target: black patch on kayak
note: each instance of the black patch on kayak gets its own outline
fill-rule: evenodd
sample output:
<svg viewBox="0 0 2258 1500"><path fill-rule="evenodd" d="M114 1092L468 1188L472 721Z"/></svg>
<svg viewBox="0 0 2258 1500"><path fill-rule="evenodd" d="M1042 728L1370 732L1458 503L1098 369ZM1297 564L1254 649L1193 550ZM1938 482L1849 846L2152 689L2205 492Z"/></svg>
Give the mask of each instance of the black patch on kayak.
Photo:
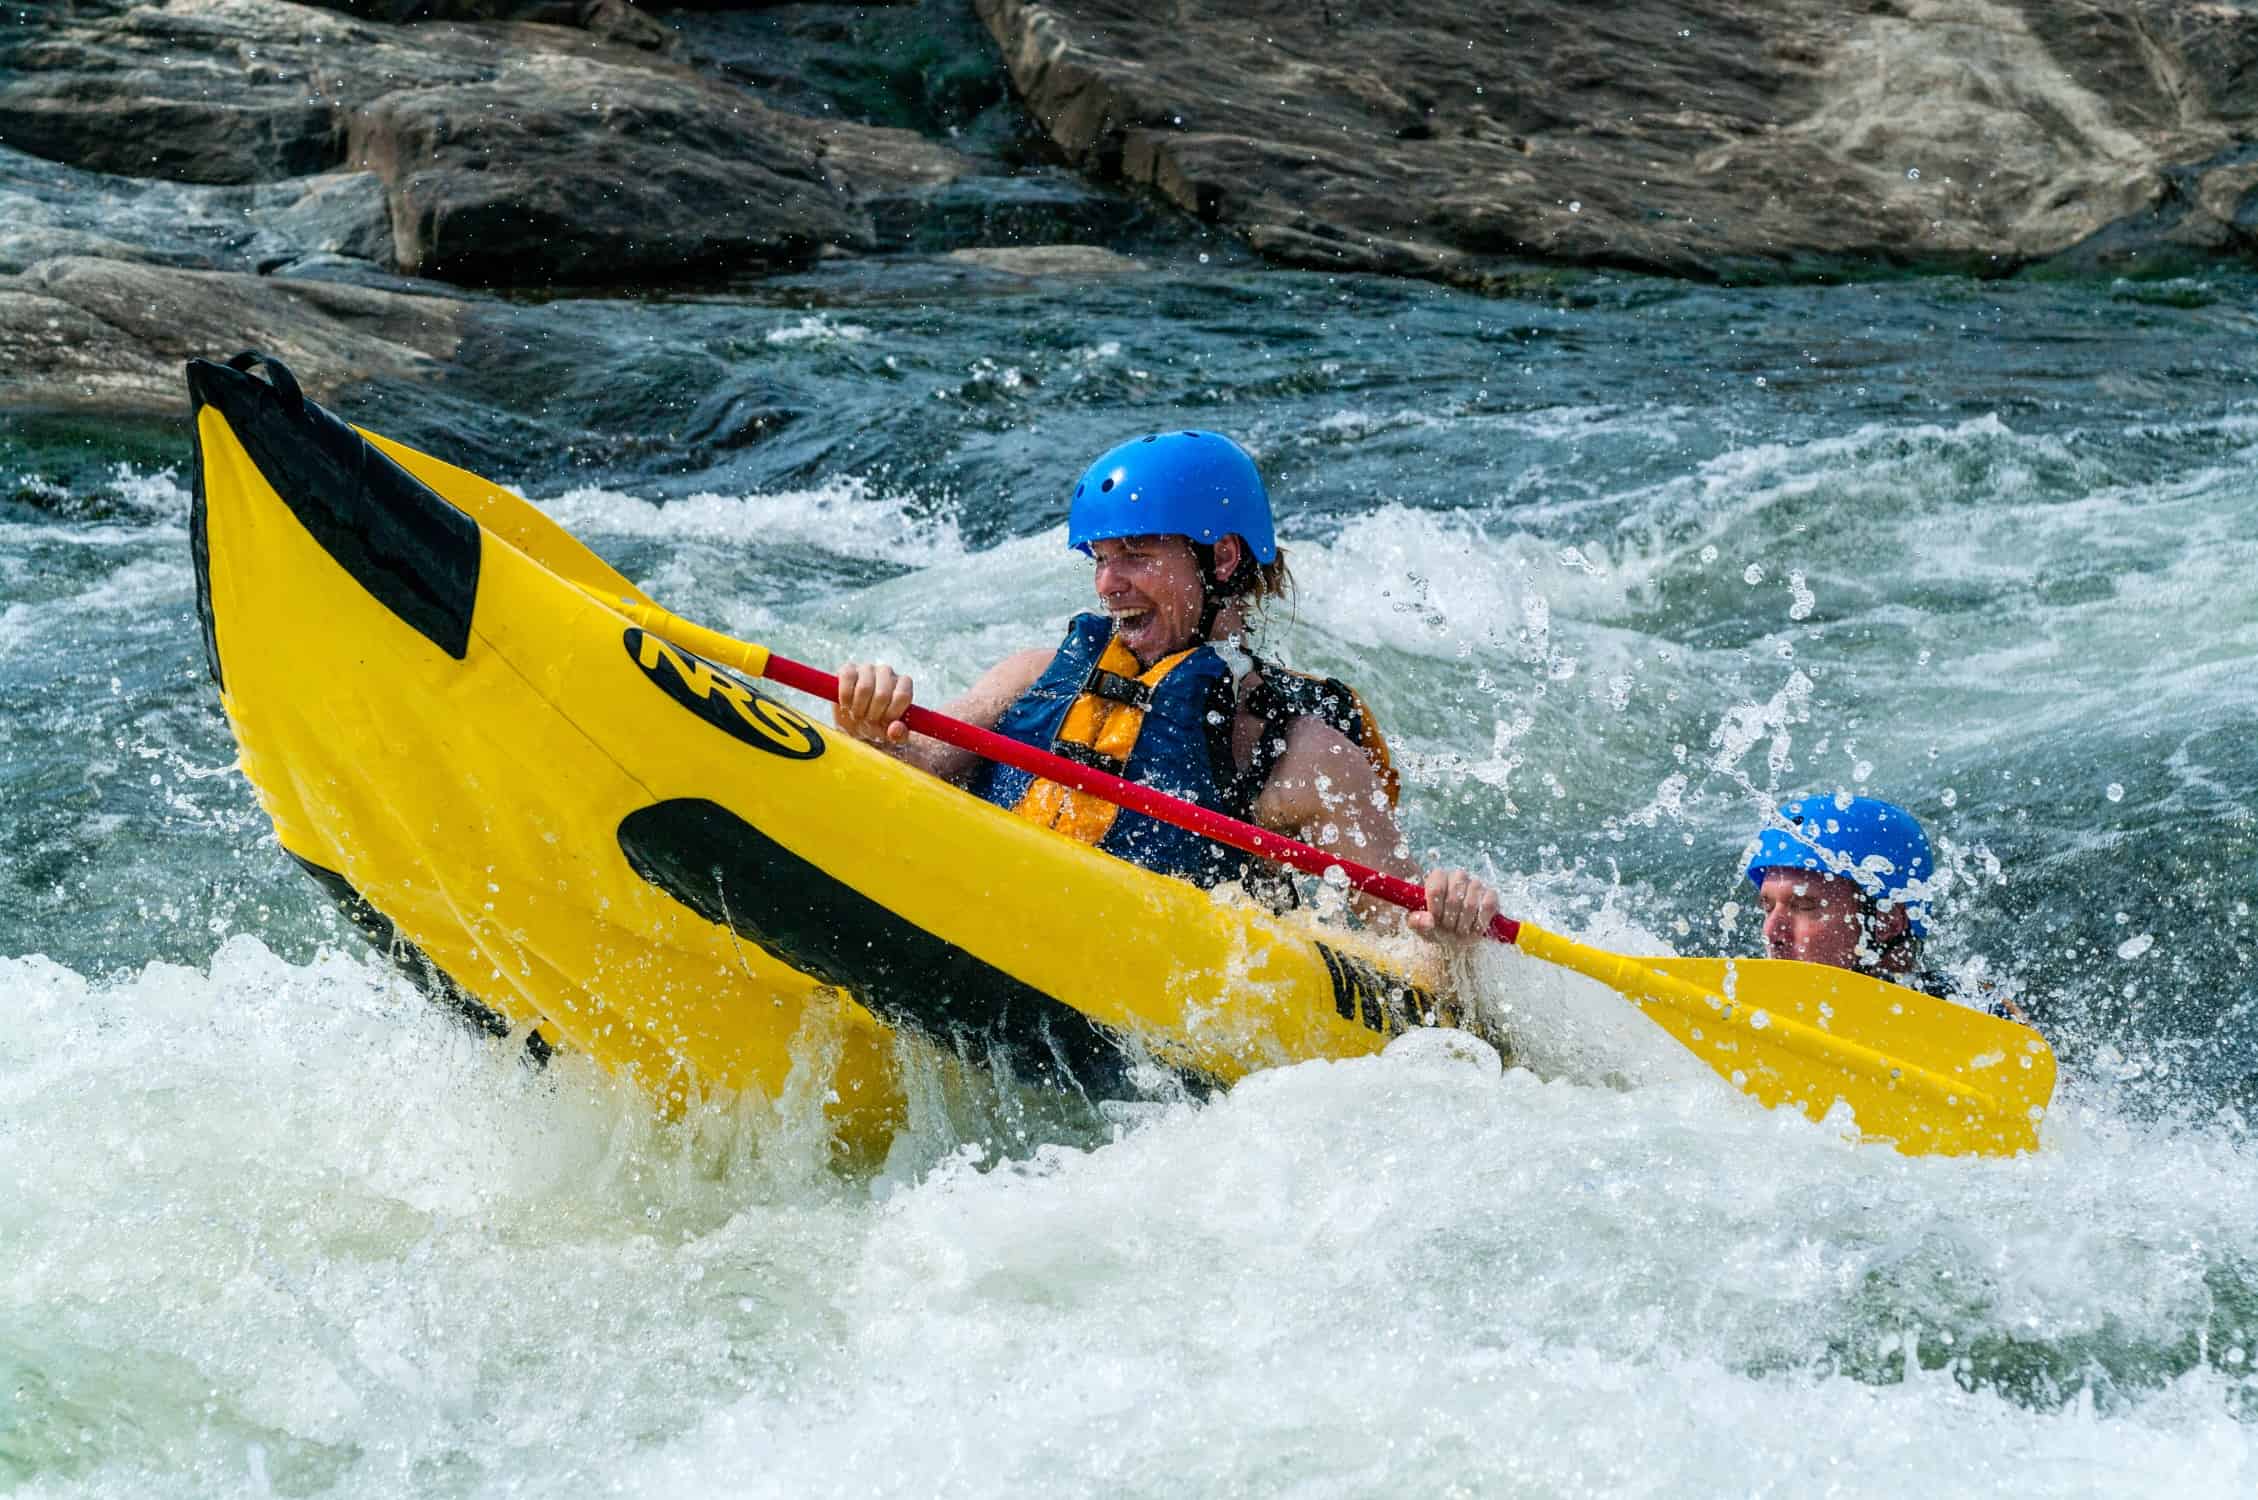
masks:
<svg viewBox="0 0 2258 1500"><path fill-rule="evenodd" d="M630 658L668 697L709 724L747 744L789 759L806 760L822 755L825 743L811 720L796 711L761 694L730 673L639 628L628 627L622 639Z"/></svg>
<svg viewBox="0 0 2258 1500"><path fill-rule="evenodd" d="M1326 964L1338 1015L1384 1036L1394 1037L1413 1024L1431 1024L1444 1013L1436 995L1366 962L1340 952L1320 941L1315 946Z"/></svg>
<svg viewBox="0 0 2258 1500"><path fill-rule="evenodd" d="M192 409L192 502L190 522L190 545L196 589L196 602L207 666L215 688L225 692L212 603L206 496L201 434ZM194 374L195 362L189 365L193 407L200 408L202 401L196 394Z"/></svg>
<svg viewBox="0 0 2258 1500"><path fill-rule="evenodd" d="M726 926L783 963L848 993L880 1017L956 1047L993 1050L1017 1075L1107 1098L1132 1095L1127 1058L1113 1035L1075 1010L885 908L794 853L727 809L705 799L673 799L631 813L619 826L618 841L635 872L707 920Z"/></svg>
<svg viewBox="0 0 2258 1500"><path fill-rule="evenodd" d="M309 533L366 592L456 660L465 657L480 571L481 535L477 522L410 475L343 422L303 396L286 366L262 354L246 351L224 364L191 360L186 372L193 408L215 407L268 483ZM266 367L272 383L247 373L253 364Z"/></svg>
<svg viewBox="0 0 2258 1500"><path fill-rule="evenodd" d="M428 958L418 947L400 935L394 923L368 902L344 876L292 853L291 857L332 898L350 923L402 973L432 1000L474 1030L493 1037L506 1037L512 1028L505 1017L476 998ZM539 1062L546 1062L549 1048L544 1040L536 1050L537 1031L528 1039L528 1052Z"/></svg>

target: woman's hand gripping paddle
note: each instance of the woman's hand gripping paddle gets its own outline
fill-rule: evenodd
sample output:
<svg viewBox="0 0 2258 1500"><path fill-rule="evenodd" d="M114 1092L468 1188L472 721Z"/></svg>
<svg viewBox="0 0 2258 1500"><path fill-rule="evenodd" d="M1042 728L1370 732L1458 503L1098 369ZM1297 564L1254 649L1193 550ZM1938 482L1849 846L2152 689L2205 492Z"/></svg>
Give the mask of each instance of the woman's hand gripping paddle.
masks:
<svg viewBox="0 0 2258 1500"><path fill-rule="evenodd" d="M1789 1104L1818 1119L1840 1100L1850 1105L1861 1133L1911 1154L2006 1154L2036 1148L2037 1128L2055 1084L2055 1062L2049 1045L2032 1029L1886 981L1833 967L1783 960L1632 957L1609 953L1500 915L1490 935L1539 959L1574 970L1619 991L1733 1085L1768 1107ZM1410 911L1424 909L1424 891L1413 883L929 710L912 706L904 717L912 730L1319 877L1337 868L1352 887ZM835 676L707 629L610 588L583 586L636 625L717 664L831 700L838 694Z"/></svg>

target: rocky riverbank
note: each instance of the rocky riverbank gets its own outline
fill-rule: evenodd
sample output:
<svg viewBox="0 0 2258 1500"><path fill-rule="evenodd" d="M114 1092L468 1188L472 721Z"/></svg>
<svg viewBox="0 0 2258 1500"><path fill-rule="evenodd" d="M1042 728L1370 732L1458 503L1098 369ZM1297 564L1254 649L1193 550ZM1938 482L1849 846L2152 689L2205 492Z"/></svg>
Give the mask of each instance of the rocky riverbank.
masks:
<svg viewBox="0 0 2258 1500"><path fill-rule="evenodd" d="M75 0L16 12L0 33L0 404L132 410L177 408L179 360L252 341L292 350L312 388L379 376L433 377L507 338L467 338L511 316L483 292L645 291L802 269L827 258L1107 239L1107 226L1151 214L1022 155L1027 141L990 44L963 5L794 6L772 13L648 15L619 0L580 4L400 3L327 8L281 0ZM856 118L891 111L920 129Z"/></svg>
<svg viewBox="0 0 2258 1500"><path fill-rule="evenodd" d="M1166 10L1128 0L975 0L1035 120L1093 176L1147 186L1283 264L1425 275L1478 284L1531 259L1713 278L1851 276L1903 268L2001 273L2064 256L2102 265L2247 255L2258 243L2258 11L2164 0L2105 5L2078 0L1636 0L1629 4L1486 4L1476 0L1255 0Z"/></svg>
<svg viewBox="0 0 2258 1500"><path fill-rule="evenodd" d="M160 411L176 408L179 359L255 340L291 354L317 391L360 379L428 379L508 348L513 293L655 290L795 271L844 258L1005 251L1014 266L1088 267L1089 255L1027 255L1063 242L1137 254L1172 214L1180 236L1221 235L1275 264L1503 285L1533 265L1630 269L1712 279L1851 277L1910 270L2153 269L2258 249L2258 11L2155 0L2106 7L2081 0L1647 0L1608 6L1385 0L1228 0L1164 10L1130 0L931 0L892 6L795 5L647 12L623 0L66 0L20 6L0 19L0 405Z"/></svg>

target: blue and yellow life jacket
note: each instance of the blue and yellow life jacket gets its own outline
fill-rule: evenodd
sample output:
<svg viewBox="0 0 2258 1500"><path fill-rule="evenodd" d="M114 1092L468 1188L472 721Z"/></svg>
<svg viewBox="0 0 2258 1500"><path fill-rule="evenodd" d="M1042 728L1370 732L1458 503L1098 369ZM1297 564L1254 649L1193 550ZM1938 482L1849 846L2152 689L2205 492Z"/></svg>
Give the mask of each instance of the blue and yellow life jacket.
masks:
<svg viewBox="0 0 2258 1500"><path fill-rule="evenodd" d="M1233 670L1206 642L1144 666L1113 634L1111 621L1101 614L1075 616L1048 670L997 719L996 732L1236 818L1246 819L1283 750L1292 718L1314 715L1337 728L1370 757L1392 804L1398 783L1377 726L1360 698L1342 683L1290 673L1258 661L1262 684L1244 707L1266 723L1250 766L1238 769L1232 753L1232 726L1238 710ZM1248 876L1250 857L1182 829L1014 768L988 761L971 786L976 795L1029 819L1154 871L1210 886Z"/></svg>

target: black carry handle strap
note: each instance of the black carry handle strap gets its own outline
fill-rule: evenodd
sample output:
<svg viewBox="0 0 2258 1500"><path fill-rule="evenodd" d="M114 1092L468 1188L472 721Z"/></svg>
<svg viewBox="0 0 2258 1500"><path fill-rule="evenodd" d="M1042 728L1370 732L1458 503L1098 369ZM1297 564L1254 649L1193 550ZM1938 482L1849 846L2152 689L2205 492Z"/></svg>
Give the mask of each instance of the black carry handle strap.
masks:
<svg viewBox="0 0 2258 1500"><path fill-rule="evenodd" d="M270 384L287 406L294 412L303 412L305 399L296 378L286 365L272 356L258 350L246 350L236 354L226 361L227 367L247 374L256 366L263 366Z"/></svg>

